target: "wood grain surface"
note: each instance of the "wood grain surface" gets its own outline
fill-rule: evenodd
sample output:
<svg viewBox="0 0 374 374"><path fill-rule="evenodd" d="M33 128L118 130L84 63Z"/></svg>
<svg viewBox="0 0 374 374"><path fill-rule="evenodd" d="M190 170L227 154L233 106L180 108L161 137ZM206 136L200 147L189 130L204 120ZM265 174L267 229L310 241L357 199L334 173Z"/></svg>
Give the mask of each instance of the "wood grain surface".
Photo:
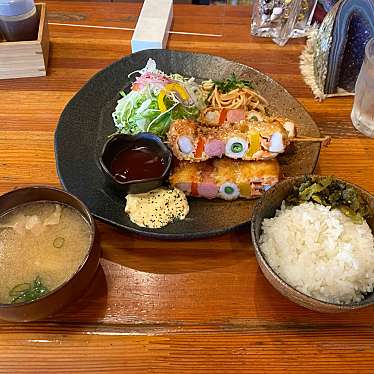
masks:
<svg viewBox="0 0 374 374"><path fill-rule="evenodd" d="M191 372L283 372L368 373L374 371L372 360L374 349L374 307L337 315L319 314L293 304L275 291L266 281L258 268L247 229L206 240L164 242L144 238L98 223L103 253L100 268L91 287L81 299L48 320L24 324L0 323L0 373L90 372L147 372L168 373ZM131 31L99 29L87 29L49 24L51 47L47 77L0 81L0 193L22 186L37 184L60 186L55 168L54 153L54 131L60 114L67 102L94 73L130 52ZM171 49L202 52L219 55L257 68L280 82L303 104L317 123L322 133L333 136L332 144L321 152L317 173L326 175L332 174L356 183L374 194L374 141L358 133L352 126L350 119L352 97L329 99L322 103L316 102L300 76L298 62L305 40L292 40L283 49L266 39L252 38L249 34L250 10L245 7L174 5L173 31L217 34L222 36L212 37L171 33L167 47ZM134 28L140 9L140 4L59 2L47 1L50 22Z"/></svg>

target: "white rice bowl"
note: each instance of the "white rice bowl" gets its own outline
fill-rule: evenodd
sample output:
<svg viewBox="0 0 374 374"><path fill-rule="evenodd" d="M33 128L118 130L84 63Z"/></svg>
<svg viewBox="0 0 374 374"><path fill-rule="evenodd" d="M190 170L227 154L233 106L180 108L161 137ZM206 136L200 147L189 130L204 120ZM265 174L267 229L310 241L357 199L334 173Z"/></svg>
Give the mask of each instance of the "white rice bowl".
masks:
<svg viewBox="0 0 374 374"><path fill-rule="evenodd" d="M316 203L309 202L297 206L285 207L284 203L274 218L264 219L262 226L263 233L260 239L260 248L271 268L288 284L303 293L319 300L336 304L345 304L358 302L362 300L367 292L373 292L374 282L374 241L372 232L366 221L362 224L355 224L338 209L332 209Z"/></svg>

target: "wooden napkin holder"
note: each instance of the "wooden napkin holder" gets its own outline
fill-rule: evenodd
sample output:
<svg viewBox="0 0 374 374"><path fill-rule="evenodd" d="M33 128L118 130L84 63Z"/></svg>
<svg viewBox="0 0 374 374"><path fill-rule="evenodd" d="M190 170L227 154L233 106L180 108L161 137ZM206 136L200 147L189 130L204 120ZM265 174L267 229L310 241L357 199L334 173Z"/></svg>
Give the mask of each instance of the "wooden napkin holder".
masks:
<svg viewBox="0 0 374 374"><path fill-rule="evenodd" d="M0 79L46 76L47 64L48 64L49 44L48 26L46 12L46 3L40 3L36 5L39 22L39 28L37 40L12 42L0 41Z"/></svg>

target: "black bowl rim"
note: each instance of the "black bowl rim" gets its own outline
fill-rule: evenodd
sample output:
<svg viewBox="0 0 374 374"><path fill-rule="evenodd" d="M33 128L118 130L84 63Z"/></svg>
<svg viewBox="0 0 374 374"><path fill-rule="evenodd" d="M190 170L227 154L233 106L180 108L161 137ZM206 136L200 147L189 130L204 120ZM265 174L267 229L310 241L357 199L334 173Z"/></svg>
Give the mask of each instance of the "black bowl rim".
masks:
<svg viewBox="0 0 374 374"><path fill-rule="evenodd" d="M100 154L99 159L99 163L104 174L110 178L115 184L121 187L134 184L146 183L160 180L164 179L169 172L171 167L172 161L172 155L170 150L158 136L152 133L148 132L144 132L133 135L127 134L117 133L110 137L105 143ZM108 169L103 160L104 155L111 143L122 137L132 139L134 142L138 139L147 138L159 146L163 153L166 155L167 163L163 173L159 177L147 178L125 181L127 182L121 182L114 178L112 174Z"/></svg>
<svg viewBox="0 0 374 374"><path fill-rule="evenodd" d="M41 297L34 300L19 303L11 304L6 304L0 303L0 309L6 309L21 308L26 305L37 303L45 299L58 292L74 279L84 266L88 260L89 256L91 255L96 234L96 229L94 220L87 206L79 199L74 195L64 190L52 186L44 185L34 185L30 186L17 188L0 195L0 199L6 198L13 194L23 190L36 189L44 189L56 191L60 193L64 194L72 198L77 201L81 205L87 216L88 220L84 217L83 217L87 222L89 224L91 233L90 244L87 252L79 267L77 269L68 279L56 288L50 291ZM36 201L42 201L61 202L57 200L33 200ZM62 203L63 204L70 206L70 204ZM79 212L81 215L83 213Z"/></svg>
<svg viewBox="0 0 374 374"><path fill-rule="evenodd" d="M291 286L276 273L269 264L262 252L256 239L254 226L253 223L261 210L260 207L263 200L266 200L267 196L272 193L283 184L287 183L291 180L293 185L300 181L305 177L325 178L330 176L312 174L297 176L285 178L263 194L258 200L254 208L251 223L251 238L254 246L257 262L259 257L261 259L263 264L272 276L276 279L289 291L296 294L302 300L308 302L312 300L316 303L330 308L331 309L347 310L347 311L366 307L374 304L374 301L365 303L365 299L357 303L343 304L332 303L317 299L302 292ZM357 189L361 193L366 193L370 198L374 200L374 196L370 192L355 184L339 178L333 175L330 175L336 180ZM286 297L291 301L295 302L287 296ZM279 207L275 208L279 210Z"/></svg>

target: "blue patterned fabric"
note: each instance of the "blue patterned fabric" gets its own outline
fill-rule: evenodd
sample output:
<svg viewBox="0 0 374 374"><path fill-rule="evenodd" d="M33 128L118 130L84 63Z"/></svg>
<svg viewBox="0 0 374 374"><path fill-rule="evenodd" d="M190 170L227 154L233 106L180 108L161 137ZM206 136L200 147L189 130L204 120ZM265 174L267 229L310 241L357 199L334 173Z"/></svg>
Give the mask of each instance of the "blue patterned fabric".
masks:
<svg viewBox="0 0 374 374"><path fill-rule="evenodd" d="M330 11L331 9L339 0L319 0L319 2L323 7L326 12Z"/></svg>
<svg viewBox="0 0 374 374"><path fill-rule="evenodd" d="M353 14L352 16L350 25L348 30L347 41L342 61L342 66L344 70L349 72L349 74L345 74L341 72L339 79L338 86L348 91L352 92L354 91L355 83L361 67L364 57L366 44L372 35L374 36L369 30L367 23L364 19L357 14Z"/></svg>
<svg viewBox="0 0 374 374"><path fill-rule="evenodd" d="M366 44L369 39L374 36L374 0L343 0L337 5L338 9L332 31L332 41L329 56L327 77L325 87L326 93L335 93L338 87L342 88L349 92L354 92L355 84L358 75L363 62Z"/></svg>

